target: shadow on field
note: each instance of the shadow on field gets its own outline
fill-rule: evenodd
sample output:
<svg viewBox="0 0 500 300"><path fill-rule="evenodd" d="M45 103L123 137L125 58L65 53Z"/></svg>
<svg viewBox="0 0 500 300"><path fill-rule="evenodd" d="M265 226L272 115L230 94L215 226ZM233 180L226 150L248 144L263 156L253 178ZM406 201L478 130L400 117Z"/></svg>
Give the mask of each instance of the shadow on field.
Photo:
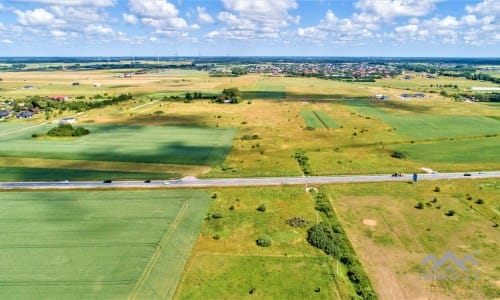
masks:
<svg viewBox="0 0 500 300"><path fill-rule="evenodd" d="M371 102L373 103L378 107L390 108L393 109L400 110L408 112L414 112L423 113L428 111L432 108L430 106L418 105L411 105L406 102L400 101L375 101Z"/></svg>
<svg viewBox="0 0 500 300"><path fill-rule="evenodd" d="M153 114L149 115L142 115L133 117L127 120L125 124L129 124L152 125L187 125L201 127L206 127L206 118L202 116L198 115L188 115L168 114L156 115Z"/></svg>
<svg viewBox="0 0 500 300"><path fill-rule="evenodd" d="M369 96L358 96L354 97L348 94L334 94L302 93L279 91L243 91L242 94L244 100L261 99L285 100L294 101L320 101L341 100L354 99L352 98L361 99L369 99Z"/></svg>

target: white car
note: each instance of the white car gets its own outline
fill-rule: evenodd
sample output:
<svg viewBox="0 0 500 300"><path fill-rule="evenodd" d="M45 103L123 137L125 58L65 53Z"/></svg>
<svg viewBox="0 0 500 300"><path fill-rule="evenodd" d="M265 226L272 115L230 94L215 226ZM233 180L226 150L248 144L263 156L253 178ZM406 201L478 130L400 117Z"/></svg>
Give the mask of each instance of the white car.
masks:
<svg viewBox="0 0 500 300"><path fill-rule="evenodd" d="M163 182L164 185L168 185L172 184L168 181Z"/></svg>
<svg viewBox="0 0 500 300"><path fill-rule="evenodd" d="M63 180L62 183L66 183L65 184L69 183L69 180Z"/></svg>

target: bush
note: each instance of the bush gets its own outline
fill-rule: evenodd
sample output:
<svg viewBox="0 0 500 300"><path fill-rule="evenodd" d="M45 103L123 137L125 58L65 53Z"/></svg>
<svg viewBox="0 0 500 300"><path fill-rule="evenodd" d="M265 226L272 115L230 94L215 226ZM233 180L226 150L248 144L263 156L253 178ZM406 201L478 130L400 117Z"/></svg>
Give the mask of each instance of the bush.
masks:
<svg viewBox="0 0 500 300"><path fill-rule="evenodd" d="M476 199L478 200L474 203L479 204L483 204L484 202L484 200L482 199Z"/></svg>
<svg viewBox="0 0 500 300"><path fill-rule="evenodd" d="M436 192L440 192L440 187L436 186L433 191Z"/></svg>
<svg viewBox="0 0 500 300"><path fill-rule="evenodd" d="M218 219L223 218L223 214L220 212L216 212L212 214L212 218L214 219Z"/></svg>
<svg viewBox="0 0 500 300"><path fill-rule="evenodd" d="M340 249L336 246L336 238L335 233L332 228L327 224L322 222L311 227L308 231L308 235L307 239L310 244L315 247L324 251L326 254L331 255L338 257L340 253Z"/></svg>
<svg viewBox="0 0 500 300"><path fill-rule="evenodd" d="M81 136L89 134L91 132L87 129L82 127L72 128L74 127L70 124L61 124L56 127L49 130L47 133L48 136L63 137L77 136Z"/></svg>
<svg viewBox="0 0 500 300"><path fill-rule="evenodd" d="M451 216L455 215L455 211L453 210L448 210L448 212L444 214L447 216Z"/></svg>
<svg viewBox="0 0 500 300"><path fill-rule="evenodd" d="M423 209L424 207L424 206L423 202L420 202L414 207L418 209Z"/></svg>
<svg viewBox="0 0 500 300"><path fill-rule="evenodd" d="M391 154L391 157L399 159L403 159L406 158L405 154L404 154L400 152L395 152Z"/></svg>
<svg viewBox="0 0 500 300"><path fill-rule="evenodd" d="M270 237L266 236L261 236L256 240L256 244L261 247L268 247L272 245L272 239Z"/></svg>
<svg viewBox="0 0 500 300"><path fill-rule="evenodd" d="M290 226L295 227L305 227L308 223L309 222L301 217L299 217L296 216L289 219L287 219L285 223Z"/></svg>
<svg viewBox="0 0 500 300"><path fill-rule="evenodd" d="M262 203L257 209L258 211L265 212L266 211L266 207L264 203Z"/></svg>

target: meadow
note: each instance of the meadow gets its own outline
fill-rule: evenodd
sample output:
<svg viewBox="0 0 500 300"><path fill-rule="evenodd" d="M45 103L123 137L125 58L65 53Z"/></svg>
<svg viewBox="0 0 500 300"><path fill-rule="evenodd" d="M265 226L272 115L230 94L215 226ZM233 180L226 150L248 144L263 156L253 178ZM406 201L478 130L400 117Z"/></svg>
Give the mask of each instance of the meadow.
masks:
<svg viewBox="0 0 500 300"><path fill-rule="evenodd" d="M70 192L0 192L0 221L2 225L2 245L0 249L0 280L2 284L0 299L24 299L28 298L51 299L70 298L87 299L166 299L172 296L192 247L199 232L202 220L210 201L203 191L74 191Z"/></svg>
<svg viewBox="0 0 500 300"><path fill-rule="evenodd" d="M478 180L432 181L409 184L405 182L385 184L356 184L328 186L326 189L332 199L332 203L360 258L371 277L374 286L381 299L412 299L423 298L446 299L495 299L500 297L499 275L498 271L499 259L497 252L499 245L497 224L500 220L500 200L498 196L500 185L497 179ZM458 276L435 280L424 278L430 270L430 264L423 265L422 261L429 253L439 258L450 250L460 259L468 253L477 261L478 265L467 264L466 275L451 262L440 268L443 272L448 265L452 268L451 274ZM472 272L476 273L476 278L466 280L466 276ZM423 203L422 209L415 208L419 202ZM453 210L453 216L446 215Z"/></svg>
<svg viewBox="0 0 500 300"><path fill-rule="evenodd" d="M216 189L210 190L213 199L208 212L209 215L220 214L222 218L207 218L203 223L202 230L187 264L185 271L175 294L175 299L189 299L202 297L206 299L230 299L251 297L250 291L254 289L253 296L263 299L285 298L290 299L326 299L339 298L344 299L355 294L341 264L338 276L336 272L337 264L333 258L313 247L307 241L307 228L324 219L314 208L314 199L301 187L284 187L282 188L236 188ZM307 227L291 227L284 221L297 215L308 221ZM272 239L272 245L268 247L258 247L255 240L265 234ZM263 204L267 207L264 212L256 209Z"/></svg>
<svg viewBox="0 0 500 300"><path fill-rule="evenodd" d="M338 126L330 117L328 114L322 111L303 111L302 110L301 115L307 127L314 129L319 128L317 129L326 128L328 129L333 128L337 128Z"/></svg>
<svg viewBox="0 0 500 300"><path fill-rule="evenodd" d="M33 138L32 134L43 134L55 125L46 124L36 128L22 131L17 131L0 136L1 143L0 156L9 157L20 157L54 159L85 160L150 163L205 165L218 165L222 163L229 150L235 131L230 128L175 127L169 126L94 125L84 125L91 131L89 135L77 138L67 139L55 139Z"/></svg>

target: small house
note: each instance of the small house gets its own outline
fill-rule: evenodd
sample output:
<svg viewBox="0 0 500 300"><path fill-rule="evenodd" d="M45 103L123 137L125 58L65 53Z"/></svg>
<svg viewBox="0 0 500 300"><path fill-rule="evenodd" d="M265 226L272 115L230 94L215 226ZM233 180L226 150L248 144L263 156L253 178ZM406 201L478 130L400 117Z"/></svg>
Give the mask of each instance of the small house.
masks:
<svg viewBox="0 0 500 300"><path fill-rule="evenodd" d="M1 111L0 112L0 119L2 119L7 118L10 114L10 112L8 111L3 110Z"/></svg>
<svg viewBox="0 0 500 300"><path fill-rule="evenodd" d="M16 118L19 119L23 119L32 118L32 117L34 113L30 111L23 111L21 112L17 114L16 113Z"/></svg>
<svg viewBox="0 0 500 300"><path fill-rule="evenodd" d="M76 119L73 117L67 117L63 118L57 121L58 124L70 124L75 123Z"/></svg>

